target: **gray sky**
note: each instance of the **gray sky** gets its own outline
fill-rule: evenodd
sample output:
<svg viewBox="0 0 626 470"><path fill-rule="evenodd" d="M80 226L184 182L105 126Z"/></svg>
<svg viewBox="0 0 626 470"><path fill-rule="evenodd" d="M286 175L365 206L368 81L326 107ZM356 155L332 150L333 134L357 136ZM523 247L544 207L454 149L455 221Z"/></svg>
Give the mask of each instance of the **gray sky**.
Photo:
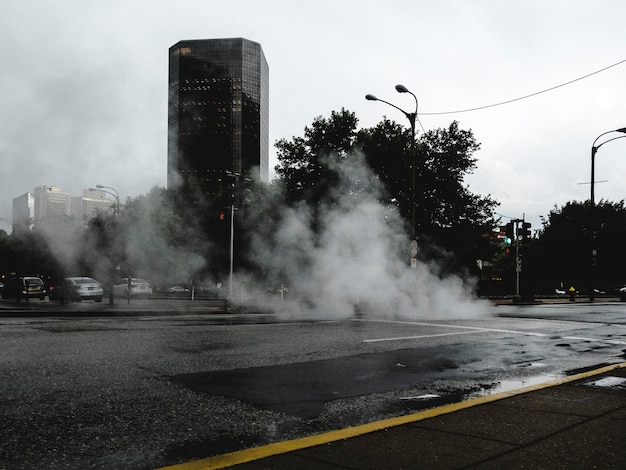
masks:
<svg viewBox="0 0 626 470"><path fill-rule="evenodd" d="M75 195L96 183L116 187L124 200L166 183L168 47L183 39L242 37L261 43L270 67L270 173L276 164L274 141L299 135L315 118L345 108L356 113L361 127L372 127L386 116L408 126L405 116L383 103L364 100L368 92L413 112L413 97L396 93L394 86L401 82L418 96L420 113L440 113L485 106L525 96L580 78L626 59L624 24L626 2L615 0L537 0L515 1L487 0L314 0L231 0L227 2L188 0L111 0L104 2L81 0L4 0L0 17L1 64L0 69L0 218L12 218L11 199L41 185L56 185ZM471 112L419 115L424 129L443 127L458 119L462 129L471 129L482 146L477 154L478 170L466 180L472 192L492 196L501 203L497 213L511 217L525 217L535 226L556 205L589 199L590 168L590 148L595 138L606 131L626 126L626 62L558 89L504 105ZM623 200L626 192L626 142L624 138L601 147L596 158L596 182L596 199Z"/></svg>

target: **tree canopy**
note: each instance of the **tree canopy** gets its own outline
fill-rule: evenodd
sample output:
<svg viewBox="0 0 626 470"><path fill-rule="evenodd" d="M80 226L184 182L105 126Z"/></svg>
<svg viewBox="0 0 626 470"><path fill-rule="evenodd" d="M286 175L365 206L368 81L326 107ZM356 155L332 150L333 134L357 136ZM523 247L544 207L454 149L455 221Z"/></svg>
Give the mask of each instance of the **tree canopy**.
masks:
<svg viewBox="0 0 626 470"><path fill-rule="evenodd" d="M177 283L188 284L192 278L206 273L206 261L212 257L208 239L197 225L197 219L188 213L184 205L179 205L172 193L166 189L155 187L148 193L126 201L119 214L100 212L88 222L87 227L82 227L73 219L50 221L39 228L5 237L0 237L0 267L6 277L13 273L24 275L36 275L53 280L68 276L85 275L94 277L106 284L125 276L146 277L156 286Z"/></svg>
<svg viewBox="0 0 626 470"><path fill-rule="evenodd" d="M356 127L358 121L354 113L343 109L339 112L333 111L330 117L326 119L319 117L314 120L311 126L304 129L304 137L294 137L291 141L286 139L280 139L276 144L279 165L275 168L277 176L281 179L286 191L286 200L290 203L301 200L305 200L314 204L318 204L330 194L332 188L337 181L337 173L333 169L333 160L343 160L347 158L350 151L354 149L357 136Z"/></svg>
<svg viewBox="0 0 626 470"><path fill-rule="evenodd" d="M263 251L263 242L275 238L276 226L290 216L293 224L283 224L282 252L290 252L298 260L297 249L319 250L324 241L320 237L336 236L340 230L328 230L330 223L345 230L341 236L347 239L372 238L374 230L393 241L390 249L407 254L413 208L416 214L416 237L419 243L419 256L425 260L437 259L438 273L477 271L476 259L491 259L495 248L491 235L498 222L495 217L497 202L490 197L472 193L464 180L477 166L476 152L481 148L471 130L465 130L455 121L445 128L429 130L414 140L410 129L386 118L372 128L359 128L355 114L343 108L325 117L316 117L301 136L277 141L277 180L266 186L258 185L246 192L234 221L235 265L265 275L274 269L258 262L258 251ZM85 229L70 223L56 227L53 234L32 234L41 249L30 264L60 274L64 273L93 275L106 281L117 275L146 276L156 284L186 282L197 275L223 279L231 233L229 220L213 217L203 220L167 189L155 188L147 194L127 200L119 214L99 213ZM358 224L361 232L349 235L348 225L356 226L350 210L356 208L373 224ZM16 250L21 237L10 237L0 244L12 253L4 259L17 259ZM274 280L297 276L279 267L273 276ZM43 261L51 249L59 261L53 267ZM297 223L310 225L313 236L301 231L298 237ZM358 247L346 242L346 254ZM271 252L274 258L283 254ZM413 189L413 171L416 183Z"/></svg>
<svg viewBox="0 0 626 470"><path fill-rule="evenodd" d="M354 258L354 239L393 238L389 249L405 254L413 206L412 167L415 148L417 237L421 259L437 261L437 273L477 271L476 260L491 260L494 275L506 281L506 292L511 293L516 271L516 256L507 255L494 238L496 200L473 193L463 179L477 167L476 152L481 148L471 130L465 130L455 121L445 128L430 130L417 136L413 146L410 129L386 118L372 128L359 129L355 114L344 109L325 117L317 117L300 138L278 140L277 179L270 184L250 186L234 220L235 267L275 286L301 276L303 269L316 269L307 253L314 251L322 257L329 235L351 241L337 240L339 251ZM0 229L0 269L4 275L14 272L54 277L66 275L91 275L107 283L117 275L145 276L157 285L188 282L200 278L223 281L227 264L231 222L213 216L206 222L165 188L154 188L147 194L127 200L118 214L101 212L84 228L70 218L52 221L43 228L10 236ZM593 247L596 251L596 287L604 291L625 285L626 244L626 207L624 201L596 203L572 201L553 209L543 220L542 228L523 250L523 285L531 278L535 292L549 292L572 285L581 292L590 286ZM366 215L365 222L351 218L355 209ZM274 261L281 257L291 259L290 269ZM277 247L267 247L268 240L273 240Z"/></svg>
<svg viewBox="0 0 626 470"><path fill-rule="evenodd" d="M535 243L533 255L542 268L538 276L543 292L562 286L566 287L573 286L578 290L589 289L592 263L592 249L596 249L596 279L595 286L601 290L612 289L623 286L626 281L624 266L626 262L626 247L623 242L626 237L626 208L623 201L611 202L602 200L592 207L589 201L581 202L571 201L560 207L555 207L543 221L543 226Z"/></svg>
<svg viewBox="0 0 626 470"><path fill-rule="evenodd" d="M428 131L418 137L413 148L411 140L411 131L395 122L385 119L373 128L357 130L358 121L353 113L343 109L339 112L332 111L330 118L317 117L311 127L305 128L303 137L295 137L291 140L282 139L277 142L278 156L277 174L284 185L288 202L305 201L314 207L334 194L332 190L338 179L337 162L355 159L357 154L362 153L375 178L383 188L378 197L381 203L397 209L406 223L409 234L413 202L416 209L416 235L422 247L422 254L428 258L444 256L451 264L451 268L473 268L482 251L489 250L489 243L483 235L491 232L496 224L494 213L497 202L490 197L473 194L464 182L464 177L476 168L474 153L480 148L471 130L461 130L456 120L447 128ZM373 182L356 174L348 193L356 196ZM415 202L413 198L412 175L414 158L412 152L415 147L416 167Z"/></svg>

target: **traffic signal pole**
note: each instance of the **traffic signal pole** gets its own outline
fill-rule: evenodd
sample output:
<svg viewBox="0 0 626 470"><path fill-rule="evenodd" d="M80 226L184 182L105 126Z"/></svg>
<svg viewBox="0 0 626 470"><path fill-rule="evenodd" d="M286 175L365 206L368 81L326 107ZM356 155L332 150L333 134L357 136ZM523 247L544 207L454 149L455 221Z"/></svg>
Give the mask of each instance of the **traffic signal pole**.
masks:
<svg viewBox="0 0 626 470"><path fill-rule="evenodd" d="M519 246L520 236L519 226L519 222L522 222L522 219L513 219L515 245L515 259L516 281L516 292L515 294L518 298L520 294L520 281L521 263Z"/></svg>
<svg viewBox="0 0 626 470"><path fill-rule="evenodd" d="M506 240L514 240L515 258L515 270L516 274L515 289L515 296L520 297L521 276L523 257L522 249L523 247L527 248L528 241L531 237L531 233L530 230L531 224L523 219L512 219L506 226ZM524 250L525 253L528 250Z"/></svg>

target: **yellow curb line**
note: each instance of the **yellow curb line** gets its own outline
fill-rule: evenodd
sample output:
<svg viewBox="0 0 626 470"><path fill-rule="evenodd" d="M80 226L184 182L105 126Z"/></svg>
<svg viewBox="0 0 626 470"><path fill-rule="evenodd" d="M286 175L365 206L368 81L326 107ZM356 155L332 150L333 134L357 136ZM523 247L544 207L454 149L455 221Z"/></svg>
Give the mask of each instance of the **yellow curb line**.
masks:
<svg viewBox="0 0 626 470"><path fill-rule="evenodd" d="M157 470L216 470L272 456L342 440L404 424L416 422L456 411L518 395L575 381L626 367L626 362L624 362L581 373L547 382L505 392L479 397L464 401L421 411L413 414L391 418L316 435L266 445L242 450L185 463L164 467Z"/></svg>

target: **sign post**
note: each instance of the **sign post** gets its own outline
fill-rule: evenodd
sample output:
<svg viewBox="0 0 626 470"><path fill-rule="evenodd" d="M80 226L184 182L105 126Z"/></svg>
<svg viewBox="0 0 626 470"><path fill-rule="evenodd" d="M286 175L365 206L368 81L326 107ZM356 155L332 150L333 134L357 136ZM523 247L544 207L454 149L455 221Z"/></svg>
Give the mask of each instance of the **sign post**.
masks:
<svg viewBox="0 0 626 470"><path fill-rule="evenodd" d="M417 251L418 245L416 240L412 240L411 243L411 252L410 263L411 269L417 269L417 258L416 260L417 255Z"/></svg>

